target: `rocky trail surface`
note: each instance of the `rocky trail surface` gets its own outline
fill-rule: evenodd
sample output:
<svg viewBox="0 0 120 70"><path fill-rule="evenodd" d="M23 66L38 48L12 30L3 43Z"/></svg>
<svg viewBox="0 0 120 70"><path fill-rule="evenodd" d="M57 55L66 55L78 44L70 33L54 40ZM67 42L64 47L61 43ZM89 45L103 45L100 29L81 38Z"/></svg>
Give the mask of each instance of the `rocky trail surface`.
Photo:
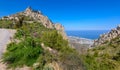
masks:
<svg viewBox="0 0 120 70"><path fill-rule="evenodd" d="M2 54L5 50L6 45L7 45L10 40L10 36L11 37L14 35L15 31L16 30L4 29L0 29L0 59L2 55Z"/></svg>
<svg viewBox="0 0 120 70"><path fill-rule="evenodd" d="M0 29L0 60L4 51L5 52L6 47L9 42L10 42L10 37L11 39L14 35L16 31L15 30L7 29ZM0 70L6 70L6 68L5 64L0 63Z"/></svg>
<svg viewBox="0 0 120 70"><path fill-rule="evenodd" d="M6 44L9 39L10 35L8 31L4 29L0 29L0 57L1 57L4 50L4 48Z"/></svg>

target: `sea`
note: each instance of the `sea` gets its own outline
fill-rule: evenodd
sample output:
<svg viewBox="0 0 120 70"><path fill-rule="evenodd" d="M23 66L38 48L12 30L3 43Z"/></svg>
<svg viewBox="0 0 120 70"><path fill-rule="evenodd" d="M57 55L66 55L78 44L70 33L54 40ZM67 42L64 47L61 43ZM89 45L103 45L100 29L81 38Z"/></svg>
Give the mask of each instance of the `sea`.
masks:
<svg viewBox="0 0 120 70"><path fill-rule="evenodd" d="M73 36L81 38L93 39L92 40L98 39L101 34L108 33L110 31L108 30L81 30L71 31L73 30L69 31L71 30L67 31L66 32L68 36Z"/></svg>

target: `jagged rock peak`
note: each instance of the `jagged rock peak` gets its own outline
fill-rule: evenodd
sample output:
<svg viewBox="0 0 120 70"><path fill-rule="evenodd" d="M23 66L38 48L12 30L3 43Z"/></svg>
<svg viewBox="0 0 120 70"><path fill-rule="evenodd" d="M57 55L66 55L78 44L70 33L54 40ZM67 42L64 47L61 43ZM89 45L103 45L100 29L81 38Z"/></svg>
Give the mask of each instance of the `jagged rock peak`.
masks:
<svg viewBox="0 0 120 70"><path fill-rule="evenodd" d="M28 12L32 12L32 8L29 6L28 6L25 11Z"/></svg>
<svg viewBox="0 0 120 70"><path fill-rule="evenodd" d="M102 34L101 36L100 34L100 37L94 41L93 47L98 46L105 43L105 42L110 41L115 38L119 36L120 36L120 26L119 24L116 28L112 29L111 30L110 32Z"/></svg>
<svg viewBox="0 0 120 70"><path fill-rule="evenodd" d="M60 24L54 24L47 16L43 15L40 11L32 9L30 6L28 7L23 11L9 16L3 17L2 20L5 20L3 19L8 20L19 20L18 16L19 18L19 14L20 15L26 16L32 18L32 20L28 21L28 20L25 22L31 22L36 21L40 23L47 28L54 29L56 29L58 32L59 33L63 36L64 39L67 39L66 33L64 31L64 27Z"/></svg>
<svg viewBox="0 0 120 70"><path fill-rule="evenodd" d="M35 13L42 14L41 11L32 9L32 7L28 6L24 12L27 13Z"/></svg>

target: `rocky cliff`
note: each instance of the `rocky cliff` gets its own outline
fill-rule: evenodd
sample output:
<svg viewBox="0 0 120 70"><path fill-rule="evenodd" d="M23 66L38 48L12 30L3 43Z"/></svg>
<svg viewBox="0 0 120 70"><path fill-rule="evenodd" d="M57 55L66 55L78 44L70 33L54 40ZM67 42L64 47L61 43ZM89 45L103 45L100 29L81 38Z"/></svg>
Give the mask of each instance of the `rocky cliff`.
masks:
<svg viewBox="0 0 120 70"><path fill-rule="evenodd" d="M19 16L25 16L31 18L29 19L33 19L31 20L23 21L29 23L27 22L31 23L35 21L38 22L39 22L47 28L54 29L56 29L58 32L59 33L63 36L64 39L67 39L66 33L64 31L64 27L60 24L59 23L55 24L46 16L45 16L39 11L34 10L30 7L26 8L26 10L22 12L19 12L19 13L8 16L2 17L1 20L13 20L13 24L15 24L15 21L19 21Z"/></svg>
<svg viewBox="0 0 120 70"><path fill-rule="evenodd" d="M117 37L120 36L120 26L119 24L116 28L111 30L110 32L100 35L100 37L94 41L93 47L96 46L98 46L105 43L106 42L108 42Z"/></svg>

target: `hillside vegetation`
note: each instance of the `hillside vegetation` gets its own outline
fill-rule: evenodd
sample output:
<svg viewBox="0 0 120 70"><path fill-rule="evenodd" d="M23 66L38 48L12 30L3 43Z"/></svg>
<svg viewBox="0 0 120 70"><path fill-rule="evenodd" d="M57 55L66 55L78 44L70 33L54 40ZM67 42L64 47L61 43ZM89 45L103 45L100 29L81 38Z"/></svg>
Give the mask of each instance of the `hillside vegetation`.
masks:
<svg viewBox="0 0 120 70"><path fill-rule="evenodd" d="M89 49L87 54L85 55L83 55L85 62L84 62L87 67L88 70L120 70L120 36L119 36L115 38L110 41L107 41L103 44L92 49Z"/></svg>
<svg viewBox="0 0 120 70"><path fill-rule="evenodd" d="M33 70L55 70L55 67L51 65L54 63L56 63L58 64L60 69L65 70L79 70L83 69L83 65L81 61L80 56L75 50L69 47L68 42L67 40L64 40L62 36L54 29L50 29L43 26L42 23L34 21L31 23L25 22L27 18L27 20L34 20L30 18L22 15L19 15L19 21L15 21L14 20L15 24L13 24L13 20L0 20L0 28L5 28L16 29L17 31L14 37L14 39L11 39L11 43L9 45L8 43L7 49L2 58L4 63L7 63L8 67L8 68L12 68L14 69L18 67L28 66L33 68Z"/></svg>
<svg viewBox="0 0 120 70"><path fill-rule="evenodd" d="M11 44L10 42L7 46L6 52L3 54L2 58L2 62L3 62L8 65L6 66L9 68L14 69L22 67L31 67L32 69L33 70L120 70L120 31L120 26L113 30L107 34L102 35L94 44L95 44L93 48L87 50L87 52L85 51L84 50L78 53L79 52L76 52L81 50L77 49L77 51L71 47L65 35L63 26L59 24L53 24L48 18L38 11L35 11L30 8L28 8L24 11L10 16L2 17L4 18L0 19L0 28L10 29L14 29L17 31L14 36L14 38L10 38L11 40ZM98 45L99 43L99 47Z"/></svg>

